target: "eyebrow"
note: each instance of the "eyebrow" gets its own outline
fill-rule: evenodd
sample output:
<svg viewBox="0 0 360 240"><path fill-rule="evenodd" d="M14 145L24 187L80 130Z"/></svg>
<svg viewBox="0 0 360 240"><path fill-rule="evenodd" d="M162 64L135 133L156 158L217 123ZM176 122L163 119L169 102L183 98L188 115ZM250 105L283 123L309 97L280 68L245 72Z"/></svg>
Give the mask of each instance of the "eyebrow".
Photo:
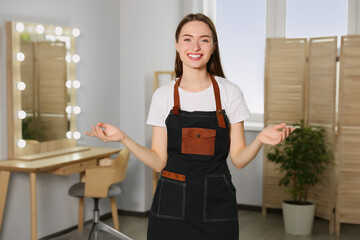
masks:
<svg viewBox="0 0 360 240"><path fill-rule="evenodd" d="M193 35L189 34L185 34L180 37L195 37ZM201 35L200 38L205 37L212 38L208 35Z"/></svg>

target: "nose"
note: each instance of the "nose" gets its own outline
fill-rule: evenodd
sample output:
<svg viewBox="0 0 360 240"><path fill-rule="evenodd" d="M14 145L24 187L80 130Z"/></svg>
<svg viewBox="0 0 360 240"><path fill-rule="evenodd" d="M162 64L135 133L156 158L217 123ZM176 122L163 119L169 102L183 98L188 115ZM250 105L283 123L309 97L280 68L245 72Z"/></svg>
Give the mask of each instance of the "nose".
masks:
<svg viewBox="0 0 360 240"><path fill-rule="evenodd" d="M192 50L197 51L199 51L201 49L200 45L198 41L193 41L192 46Z"/></svg>

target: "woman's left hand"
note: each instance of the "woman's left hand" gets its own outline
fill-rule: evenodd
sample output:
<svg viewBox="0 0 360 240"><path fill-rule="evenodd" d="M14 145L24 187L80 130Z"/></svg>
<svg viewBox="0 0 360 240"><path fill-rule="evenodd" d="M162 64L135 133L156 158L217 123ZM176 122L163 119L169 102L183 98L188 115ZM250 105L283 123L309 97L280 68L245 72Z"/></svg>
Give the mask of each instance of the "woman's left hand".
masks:
<svg viewBox="0 0 360 240"><path fill-rule="evenodd" d="M292 132L295 130L295 127L291 128L284 123L282 123L277 125L264 128L257 137L257 140L264 144L275 145L279 144L281 142L287 138L290 134Z"/></svg>

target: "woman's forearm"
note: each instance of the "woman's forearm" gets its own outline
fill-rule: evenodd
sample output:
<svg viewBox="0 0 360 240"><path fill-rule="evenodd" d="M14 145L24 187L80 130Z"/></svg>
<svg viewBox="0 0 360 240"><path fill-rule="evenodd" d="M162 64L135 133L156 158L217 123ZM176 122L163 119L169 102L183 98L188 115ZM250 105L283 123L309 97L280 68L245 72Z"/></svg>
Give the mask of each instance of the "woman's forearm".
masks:
<svg viewBox="0 0 360 240"><path fill-rule="evenodd" d="M160 172L164 167L166 163L166 159L162 159L159 155L158 153L157 153L152 149L147 148L139 144L126 135L121 142L121 143L131 151L135 156L137 158L141 161L146 165L153 169L155 171Z"/></svg>
<svg viewBox="0 0 360 240"><path fill-rule="evenodd" d="M238 149L235 153L231 155L231 157L233 164L237 167L235 168L241 169L243 168L253 160L256 156L261 148L263 144L258 140L258 136L251 144Z"/></svg>

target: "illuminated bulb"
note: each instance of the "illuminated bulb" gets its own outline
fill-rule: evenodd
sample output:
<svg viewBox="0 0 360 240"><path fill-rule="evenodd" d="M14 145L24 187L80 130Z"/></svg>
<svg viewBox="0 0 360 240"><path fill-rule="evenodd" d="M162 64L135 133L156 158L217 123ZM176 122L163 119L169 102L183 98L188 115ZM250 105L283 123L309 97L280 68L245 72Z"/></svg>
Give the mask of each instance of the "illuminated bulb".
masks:
<svg viewBox="0 0 360 240"><path fill-rule="evenodd" d="M26 118L26 112L22 110L21 110L17 112L17 116L19 119L23 119Z"/></svg>
<svg viewBox="0 0 360 240"><path fill-rule="evenodd" d="M72 84L71 80L67 80L66 82L66 86L69 90L71 88Z"/></svg>
<svg viewBox="0 0 360 240"><path fill-rule="evenodd" d="M25 56L22 52L18 52L16 55L16 59L21 62L25 60Z"/></svg>
<svg viewBox="0 0 360 240"><path fill-rule="evenodd" d="M58 27L55 28L55 34L59 36L60 35L62 35L63 31L63 29L62 28L58 26Z"/></svg>
<svg viewBox="0 0 360 240"><path fill-rule="evenodd" d="M66 58L65 58L67 63L71 63L71 55L67 55Z"/></svg>
<svg viewBox="0 0 360 240"><path fill-rule="evenodd" d="M72 86L76 89L78 89L81 85L80 81L76 80L75 79L72 83Z"/></svg>
<svg viewBox="0 0 360 240"><path fill-rule="evenodd" d="M72 31L72 35L75 37L78 37L80 34L80 30L78 28L74 28Z"/></svg>
<svg viewBox="0 0 360 240"><path fill-rule="evenodd" d="M79 114L81 112L81 108L78 106L74 106L73 109L74 114Z"/></svg>
<svg viewBox="0 0 360 240"><path fill-rule="evenodd" d="M18 140L17 144L19 148L24 148L26 145L26 141L22 139Z"/></svg>
<svg viewBox="0 0 360 240"><path fill-rule="evenodd" d="M39 35L40 34L44 33L45 29L43 25L40 24L36 26L36 31Z"/></svg>
<svg viewBox="0 0 360 240"><path fill-rule="evenodd" d="M72 111L72 107L71 106L67 106L66 109L65 109L68 114L70 114Z"/></svg>
<svg viewBox="0 0 360 240"><path fill-rule="evenodd" d="M81 135L80 132L76 131L73 133L73 138L77 140L80 139Z"/></svg>
<svg viewBox="0 0 360 240"><path fill-rule="evenodd" d="M20 22L18 23L17 23L15 27L18 32L23 32L25 27L24 28L24 24Z"/></svg>
<svg viewBox="0 0 360 240"><path fill-rule="evenodd" d="M66 137L69 139L73 138L72 137L72 133L73 132L69 131L66 133Z"/></svg>
<svg viewBox="0 0 360 240"><path fill-rule="evenodd" d="M25 90L26 86L27 85L23 82L18 82L17 85L17 89L21 91Z"/></svg>
<svg viewBox="0 0 360 240"><path fill-rule="evenodd" d="M80 60L80 56L78 55L74 55L73 54L72 59L74 63L78 63Z"/></svg>

